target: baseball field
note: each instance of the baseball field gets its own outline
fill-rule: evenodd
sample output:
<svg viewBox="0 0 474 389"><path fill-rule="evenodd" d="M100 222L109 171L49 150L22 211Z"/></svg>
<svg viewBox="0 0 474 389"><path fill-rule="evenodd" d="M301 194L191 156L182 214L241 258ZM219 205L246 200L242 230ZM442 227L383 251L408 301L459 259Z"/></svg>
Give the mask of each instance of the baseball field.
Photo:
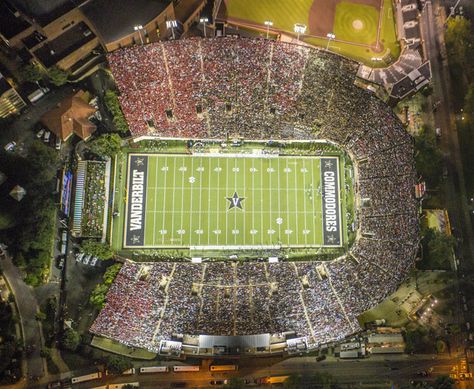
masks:
<svg viewBox="0 0 474 389"><path fill-rule="evenodd" d="M273 23L271 31L294 35L294 25L298 23L307 26L306 33L300 38L309 43L324 47L329 45L329 49L372 66L382 66L380 59L385 58L389 55L392 59L396 59L401 51L396 35L396 29L391 0L300 0L296 1L282 0L225 0L224 4L226 17L229 22L244 27L253 27L259 29L263 34L266 28L264 22L269 20ZM335 34L335 39L328 40L327 34Z"/></svg>

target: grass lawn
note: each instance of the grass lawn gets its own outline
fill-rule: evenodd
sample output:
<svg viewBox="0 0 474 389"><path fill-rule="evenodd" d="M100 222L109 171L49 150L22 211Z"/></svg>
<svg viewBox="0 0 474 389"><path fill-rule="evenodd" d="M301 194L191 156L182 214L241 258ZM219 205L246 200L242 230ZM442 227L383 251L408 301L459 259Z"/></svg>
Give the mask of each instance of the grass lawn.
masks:
<svg viewBox="0 0 474 389"><path fill-rule="evenodd" d="M355 4L350 2L344 1L336 5L336 14L334 28L334 32L337 39L345 41L369 45L373 45L376 43L379 12L377 9L371 6L359 4Z"/></svg>
<svg viewBox="0 0 474 389"><path fill-rule="evenodd" d="M308 17L313 0L304 0L296 2L288 0L261 0L257 2L253 0L228 0L226 4L228 17L260 25L261 29L265 30L264 20L270 20L274 23L272 28L293 34L294 23L302 23L308 25ZM366 5L350 3L348 0L337 5L336 18L334 22L336 39L363 45L373 45L376 40L379 15L379 10ZM379 41L382 46L382 50L377 52L366 46L359 46L346 43L330 41L330 49L335 52L361 62L372 67L386 67L387 63L380 61L373 61L372 58L383 58L389 54L393 63L400 55L400 46L396 36L396 28L392 4L392 0L384 0ZM326 47L328 39L311 36L305 36L304 41L310 44L322 47ZM357 19L363 21L363 28L359 30L353 28L352 22Z"/></svg>
<svg viewBox="0 0 474 389"><path fill-rule="evenodd" d="M100 337L94 336L92 340L91 345L92 346L105 351L126 356L126 357L139 359L150 360L155 358L157 354L148 351L143 349L131 348L107 338Z"/></svg>
<svg viewBox="0 0 474 389"><path fill-rule="evenodd" d="M253 22L253 23L260 24L265 28L264 21L269 20L273 21L273 28L285 31L293 32L294 24L299 23L308 24L308 19L309 11L314 0L300 0L296 1L282 0L231 0L226 2L227 10L229 17L241 19Z"/></svg>

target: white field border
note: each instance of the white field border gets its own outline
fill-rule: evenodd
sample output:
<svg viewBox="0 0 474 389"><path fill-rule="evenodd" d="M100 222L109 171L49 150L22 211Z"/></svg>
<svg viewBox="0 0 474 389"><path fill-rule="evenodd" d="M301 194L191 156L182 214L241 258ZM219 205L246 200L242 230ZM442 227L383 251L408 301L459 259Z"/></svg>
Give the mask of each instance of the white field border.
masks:
<svg viewBox="0 0 474 389"><path fill-rule="evenodd" d="M244 157L256 159L275 158L320 160L323 158L332 158L336 160L338 173L341 180L340 171L339 156L312 155L313 156L258 154L260 155L250 154L201 153L197 154L155 153L150 152L146 153L129 153L127 160L126 196L125 211L123 240L123 249L155 249L159 250L164 249L179 249L202 250L270 250L288 248L337 248L343 246L342 237L343 226L341 225L342 215L342 201L339 197L339 205L340 245L334 245L314 244L268 245L157 245L126 246L126 237L128 221L128 207L129 195L128 191L131 165L130 160L132 156L159 156L161 157L170 156L186 158L209 157L215 157L226 158L228 163L228 158ZM341 186L338 179L338 192L340 197L341 191ZM145 212L148 201L148 194L146 197ZM148 188L148 173L147 175L147 190ZM323 211L321 207L321 216ZM322 200L320 205L323 206Z"/></svg>

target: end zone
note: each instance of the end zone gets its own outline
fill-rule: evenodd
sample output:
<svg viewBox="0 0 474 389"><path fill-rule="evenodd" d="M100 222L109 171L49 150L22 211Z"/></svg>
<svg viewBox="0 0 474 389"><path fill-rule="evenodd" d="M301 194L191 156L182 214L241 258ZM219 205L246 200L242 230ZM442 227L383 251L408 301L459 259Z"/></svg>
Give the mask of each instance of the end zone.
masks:
<svg viewBox="0 0 474 389"><path fill-rule="evenodd" d="M130 154L128 162L127 192L126 201L127 206L126 209L124 243L124 247L140 247L144 245L145 228L147 181L148 156L142 155Z"/></svg>

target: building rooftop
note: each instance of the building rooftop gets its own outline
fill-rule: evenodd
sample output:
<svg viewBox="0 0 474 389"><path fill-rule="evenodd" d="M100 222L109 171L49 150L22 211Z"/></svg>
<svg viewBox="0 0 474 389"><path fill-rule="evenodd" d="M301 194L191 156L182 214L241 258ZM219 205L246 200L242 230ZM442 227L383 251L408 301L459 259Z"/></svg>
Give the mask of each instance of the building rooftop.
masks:
<svg viewBox="0 0 474 389"><path fill-rule="evenodd" d="M81 22L67 30L67 31L60 35L55 39L45 44L34 52L37 58L42 62L45 67L49 67L55 64L88 42L95 38L95 35L84 22Z"/></svg>
<svg viewBox="0 0 474 389"><path fill-rule="evenodd" d="M16 9L4 1L0 2L0 34L7 39L11 39L16 35L30 27L30 23L24 20L16 11Z"/></svg>
<svg viewBox="0 0 474 389"><path fill-rule="evenodd" d="M69 138L74 133L83 139L87 139L96 130L96 126L87 119L96 112L96 109L85 102L82 98L84 92L80 91L74 95L65 98L58 106L58 107L48 112L41 117L41 122L45 125L56 135L63 141Z"/></svg>
<svg viewBox="0 0 474 389"><path fill-rule="evenodd" d="M42 26L46 26L47 25L59 17L77 6L73 0L9 0L14 6L32 18Z"/></svg>
<svg viewBox="0 0 474 389"><path fill-rule="evenodd" d="M90 0L82 5L80 9L93 24L101 37L107 43L113 42L133 32L133 26L138 25L144 25L161 13L172 1L170 0L138 0L130 1L108 0Z"/></svg>

